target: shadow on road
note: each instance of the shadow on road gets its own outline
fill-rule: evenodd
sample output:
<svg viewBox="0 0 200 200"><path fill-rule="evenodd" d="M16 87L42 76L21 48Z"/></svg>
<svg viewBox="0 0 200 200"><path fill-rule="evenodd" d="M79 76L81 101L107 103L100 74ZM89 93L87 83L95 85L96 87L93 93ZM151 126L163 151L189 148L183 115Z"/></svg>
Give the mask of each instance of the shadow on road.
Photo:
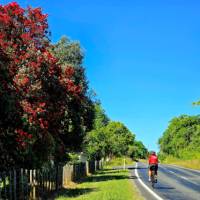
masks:
<svg viewBox="0 0 200 200"><path fill-rule="evenodd" d="M165 190L166 189L167 190L171 189L169 190L174 189L176 188L173 187L166 187L162 186L164 187L160 186L157 187L155 186L156 189Z"/></svg>
<svg viewBox="0 0 200 200"><path fill-rule="evenodd" d="M128 178L130 179L137 179L137 177L133 175Z"/></svg>
<svg viewBox="0 0 200 200"><path fill-rule="evenodd" d="M137 167L137 169L148 169L148 167Z"/></svg>

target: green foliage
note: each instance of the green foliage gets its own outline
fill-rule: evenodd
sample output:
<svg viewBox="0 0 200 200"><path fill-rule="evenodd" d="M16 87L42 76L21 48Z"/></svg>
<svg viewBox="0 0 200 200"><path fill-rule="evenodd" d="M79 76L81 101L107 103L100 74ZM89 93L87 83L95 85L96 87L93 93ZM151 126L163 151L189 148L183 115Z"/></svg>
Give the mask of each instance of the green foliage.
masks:
<svg viewBox="0 0 200 200"><path fill-rule="evenodd" d="M179 158L189 158L193 157L196 153L196 152L200 152L200 116L191 116L183 115L179 117L177 117L172 119L167 129L159 140L158 142L160 146L160 153L162 156L166 155L170 155Z"/></svg>
<svg viewBox="0 0 200 200"><path fill-rule="evenodd" d="M94 158L99 159L107 157L119 156L126 155L128 151L130 145L133 145L135 136L121 123L119 122L114 122L112 121L107 124L109 125L104 126L101 128L92 130L92 131L88 133L85 140L86 146L86 151L90 158Z"/></svg>
<svg viewBox="0 0 200 200"><path fill-rule="evenodd" d="M103 157L107 157L106 156L109 152L109 146L110 148L109 141L110 141L109 134L108 136L104 130L104 127L96 130L93 130L86 135L85 141L86 147L86 151L90 159L94 159L92 158L99 160Z"/></svg>
<svg viewBox="0 0 200 200"><path fill-rule="evenodd" d="M84 143L85 145L85 149L90 159L94 158L98 160L106 156L108 151L109 151L109 147L108 143L110 138L108 137L110 136L105 133L105 126L109 123L109 119L102 108L100 103L95 103L94 106L94 113L93 130L87 133Z"/></svg>
<svg viewBox="0 0 200 200"><path fill-rule="evenodd" d="M93 158L98 159L109 157L110 158L124 156L129 156L133 159L142 158L146 158L147 152L147 150L143 144L139 141L135 141L135 136L124 124L120 122L110 121L105 112L102 108L100 103L96 103L94 109L95 107L95 111L94 128L91 132L87 133L87 135L85 139L85 150L89 156L89 158Z"/></svg>
<svg viewBox="0 0 200 200"><path fill-rule="evenodd" d="M74 98L68 98L68 110L63 117L62 121L63 129L62 131L63 135L62 139L65 143L67 147L67 151L71 152L72 151L81 151L82 147L83 137L84 139L85 134L93 128L94 110L94 105L92 100L88 92L88 83L87 79L85 75L85 70L83 66L82 67L84 56L83 51L81 47L79 42L75 42L64 36L54 45L53 45L51 50L54 55L58 60L58 62L62 67L63 72L67 66L73 67L74 71L73 79L75 83L81 86L83 92L83 96L81 97L81 101L78 101Z"/></svg>
<svg viewBox="0 0 200 200"><path fill-rule="evenodd" d="M73 153L70 153L66 156L69 156L69 164L73 164L78 163L80 162L79 155L80 154L75 153L71 152Z"/></svg>
<svg viewBox="0 0 200 200"><path fill-rule="evenodd" d="M195 106L199 106L200 105L200 101L196 101L198 102L193 102L194 107Z"/></svg>
<svg viewBox="0 0 200 200"><path fill-rule="evenodd" d="M136 141L135 140L134 145L130 146L128 151L128 155L133 159L145 159L147 157L148 151L147 149L141 141Z"/></svg>
<svg viewBox="0 0 200 200"><path fill-rule="evenodd" d="M84 56L83 51L81 47L79 42L77 41L71 41L68 37L64 36L60 39L60 41L56 43L53 47L53 51L57 58L59 58L59 64L63 65L70 64L68 65L73 65L74 67L78 67L82 64Z"/></svg>
<svg viewBox="0 0 200 200"><path fill-rule="evenodd" d="M116 156L120 156L127 155L128 150L130 145L132 145L134 144L135 136L125 125L120 122L113 122L115 121L111 122L105 127L105 133L110 136L110 155Z"/></svg>
<svg viewBox="0 0 200 200"><path fill-rule="evenodd" d="M104 109L102 108L100 103L95 103L94 110L94 129L96 130L101 128L107 125L108 125L109 121L109 119L107 115L105 113Z"/></svg>

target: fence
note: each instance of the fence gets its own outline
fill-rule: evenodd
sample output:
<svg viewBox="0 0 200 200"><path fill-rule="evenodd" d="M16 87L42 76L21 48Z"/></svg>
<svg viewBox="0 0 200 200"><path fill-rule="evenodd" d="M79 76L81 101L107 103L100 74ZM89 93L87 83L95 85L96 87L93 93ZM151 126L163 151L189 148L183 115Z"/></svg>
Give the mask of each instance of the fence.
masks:
<svg viewBox="0 0 200 200"><path fill-rule="evenodd" d="M72 165L58 166L53 168L45 169L36 169L32 170L24 169L13 169L9 171L0 172L0 199L5 200L34 200L47 199L47 195L51 194L53 192L58 190L67 185L71 181L75 182L86 176L89 173L94 173L98 169L102 168L102 163L95 161L92 162L80 163Z"/></svg>

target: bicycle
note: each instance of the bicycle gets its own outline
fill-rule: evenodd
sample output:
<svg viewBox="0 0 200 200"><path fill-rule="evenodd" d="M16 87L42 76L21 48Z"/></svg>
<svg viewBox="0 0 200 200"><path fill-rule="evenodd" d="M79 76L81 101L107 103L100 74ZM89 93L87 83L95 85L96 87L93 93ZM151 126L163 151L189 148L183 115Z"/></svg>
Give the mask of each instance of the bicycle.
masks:
<svg viewBox="0 0 200 200"><path fill-rule="evenodd" d="M153 167L153 169L151 171L151 184L154 189L155 183L157 183L157 179L155 177L155 167Z"/></svg>

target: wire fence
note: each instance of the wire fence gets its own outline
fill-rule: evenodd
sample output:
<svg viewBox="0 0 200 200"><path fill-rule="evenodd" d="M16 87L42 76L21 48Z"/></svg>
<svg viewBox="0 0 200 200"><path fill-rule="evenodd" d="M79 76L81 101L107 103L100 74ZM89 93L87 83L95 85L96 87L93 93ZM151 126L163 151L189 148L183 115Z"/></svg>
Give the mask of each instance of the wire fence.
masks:
<svg viewBox="0 0 200 200"><path fill-rule="evenodd" d="M102 169L102 163L99 161L89 161L91 162L79 163L71 165L59 166L43 169L14 169L0 172L0 199L5 200L34 200L47 199L47 196L56 191L64 187L66 187L69 182L75 182L88 175L89 173L93 173L97 170Z"/></svg>

